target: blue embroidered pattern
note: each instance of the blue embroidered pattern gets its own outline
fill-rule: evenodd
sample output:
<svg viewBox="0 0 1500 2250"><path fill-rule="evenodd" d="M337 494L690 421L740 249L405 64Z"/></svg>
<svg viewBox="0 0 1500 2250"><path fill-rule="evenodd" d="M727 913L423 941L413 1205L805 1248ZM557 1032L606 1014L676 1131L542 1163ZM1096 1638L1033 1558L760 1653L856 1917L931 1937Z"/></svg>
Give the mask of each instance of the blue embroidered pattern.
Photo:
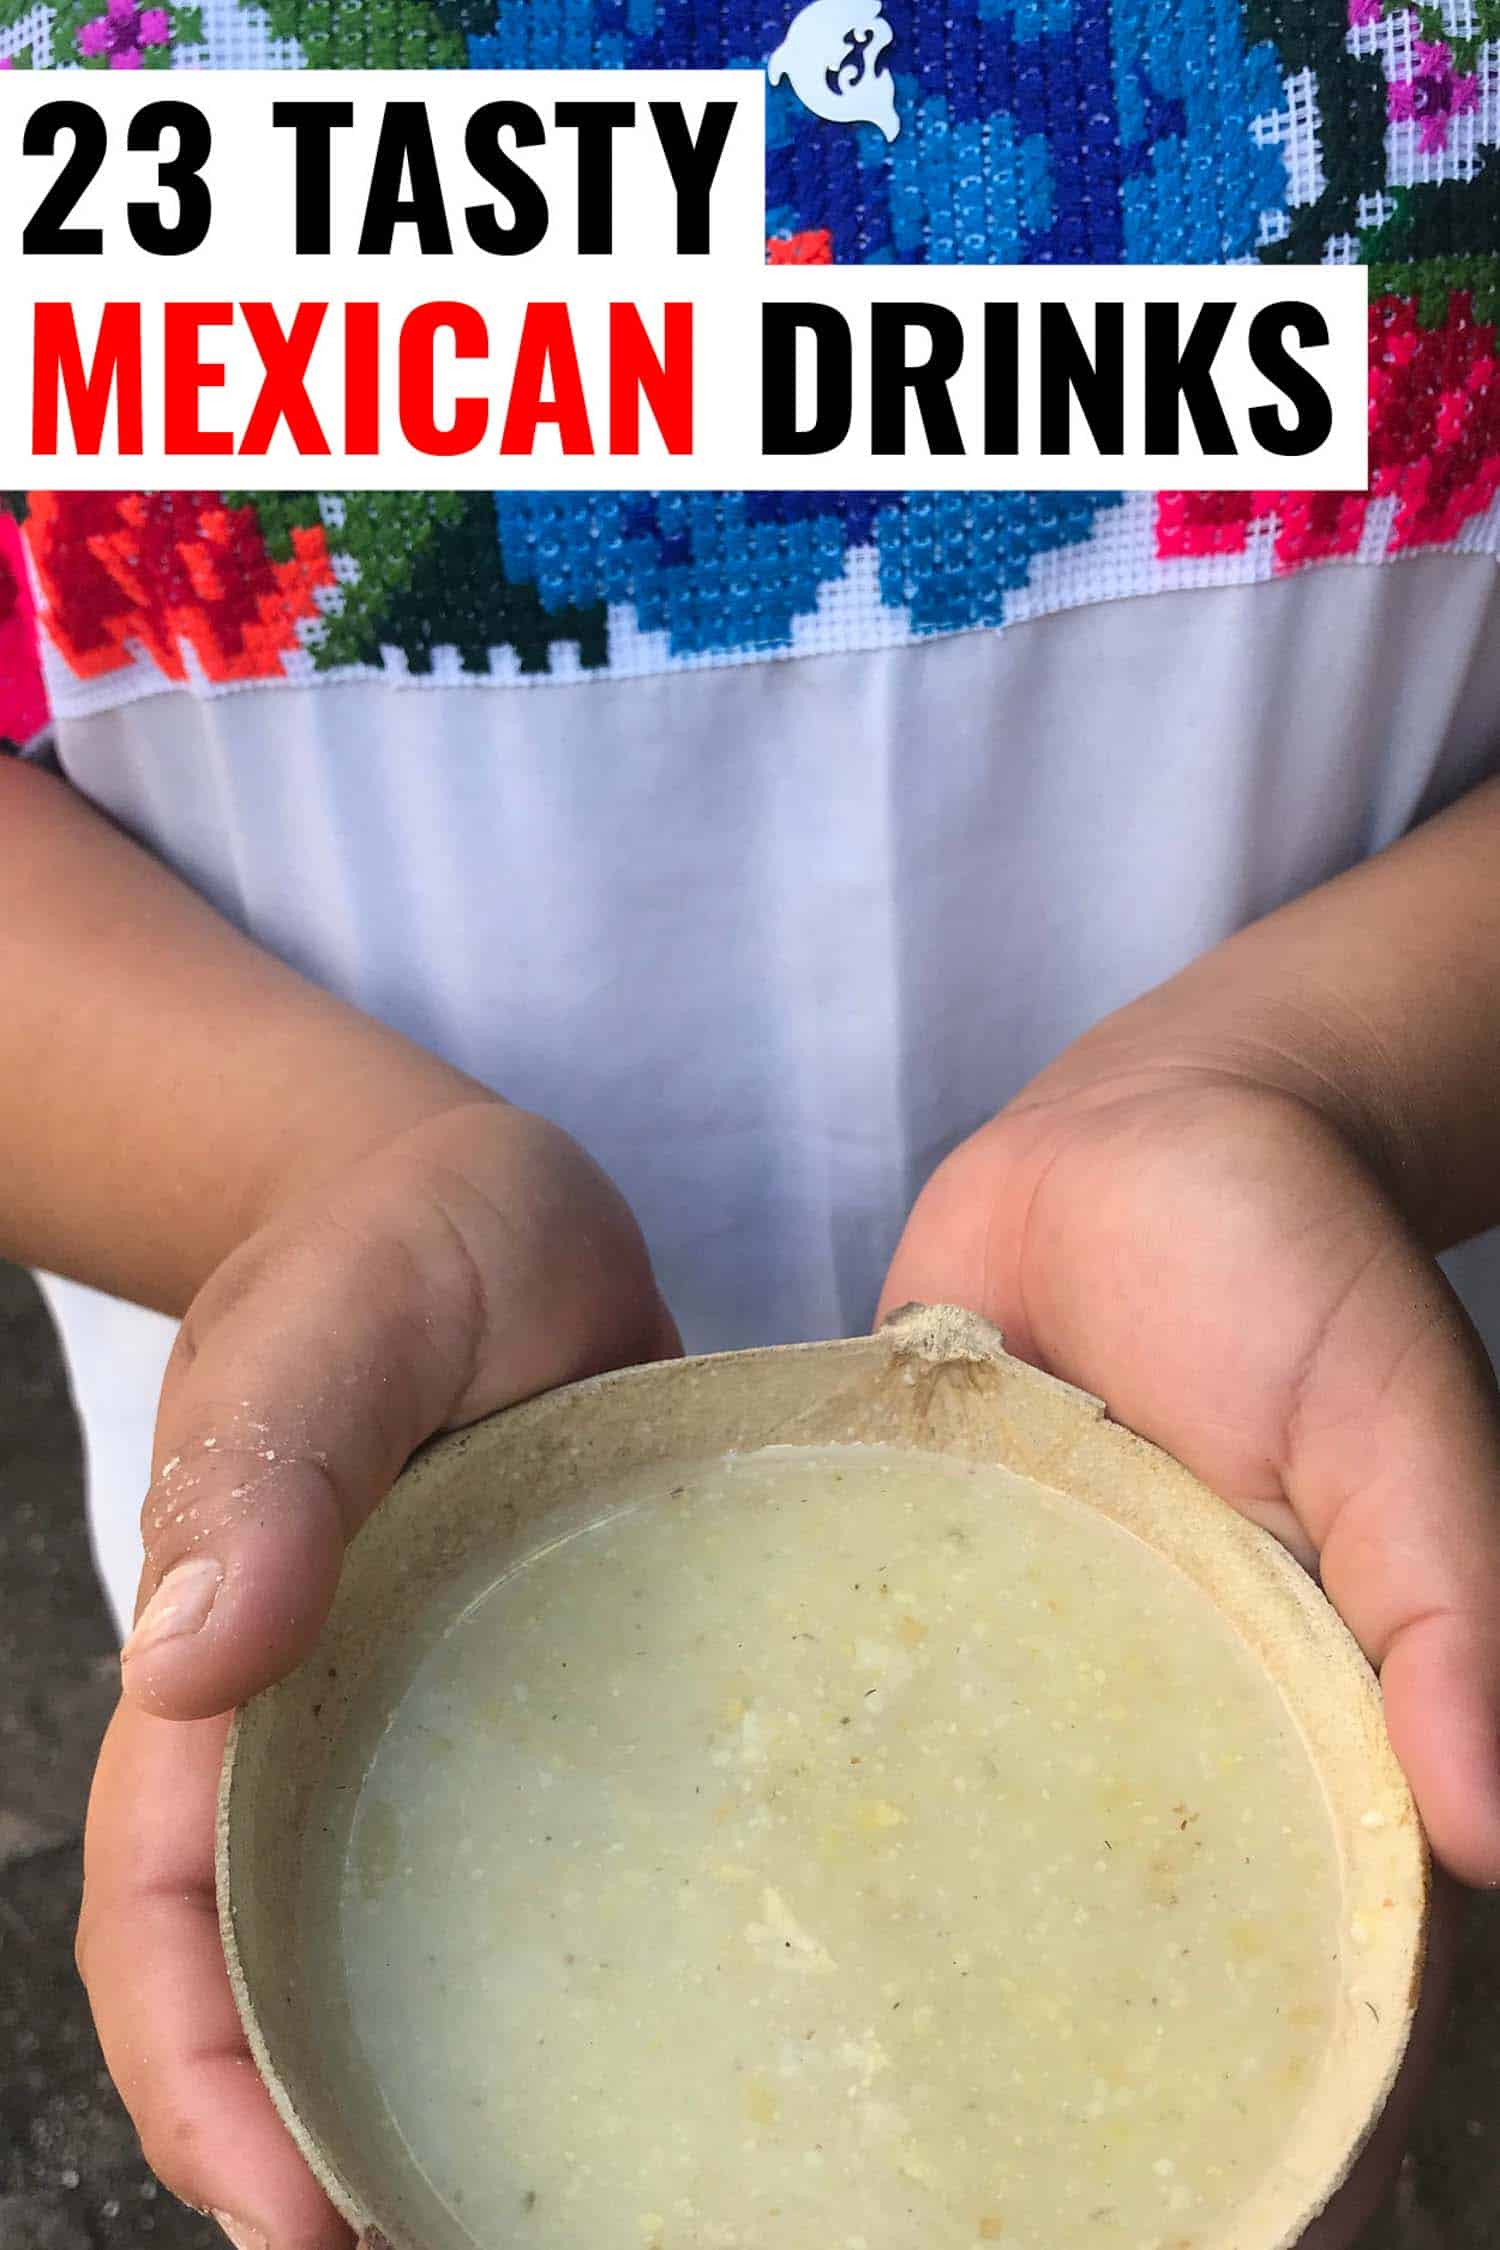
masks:
<svg viewBox="0 0 1500 2250"><path fill-rule="evenodd" d="M915 0L887 0L901 136L889 145L872 129L834 126L806 111L787 84L768 89L767 228L771 238L826 232L834 263L1206 262L1250 255L1263 211L1278 204L1285 178L1278 151L1254 143L1250 119L1280 103L1280 75L1269 43L1246 48L1236 0L1187 0L1172 12L1122 0L977 0L940 9ZM674 655L784 646L822 583L840 576L847 550L874 542L880 599L919 633L1001 623L1005 596L1024 584L1034 556L1080 541L1117 494L967 496L633 496L611 500L497 495L496 510L506 571L535 577L545 605L633 602L641 628L666 633ZM475 66L598 63L631 67L759 67L786 27L782 10L735 0L716 10L679 0L564 0L563 7L505 0L495 32L469 40ZM1215 71L1192 66L1211 42Z"/></svg>
<svg viewBox="0 0 1500 2250"><path fill-rule="evenodd" d="M1370 494L1040 494L36 495L26 533L56 659L98 702L165 678L199 683L368 671L424 676L452 661L478 678L548 677L877 643L977 626L1105 594L1263 574L1329 558L1457 543L1500 549L1500 0L884 0L900 134L814 116L785 80L767 88L767 255L803 262L1138 263L1358 258L1372 267ZM122 0L0 0L0 66L184 64L765 68L796 10L790 0L237 0L203 11ZM221 558L210 580L194 558Z"/></svg>

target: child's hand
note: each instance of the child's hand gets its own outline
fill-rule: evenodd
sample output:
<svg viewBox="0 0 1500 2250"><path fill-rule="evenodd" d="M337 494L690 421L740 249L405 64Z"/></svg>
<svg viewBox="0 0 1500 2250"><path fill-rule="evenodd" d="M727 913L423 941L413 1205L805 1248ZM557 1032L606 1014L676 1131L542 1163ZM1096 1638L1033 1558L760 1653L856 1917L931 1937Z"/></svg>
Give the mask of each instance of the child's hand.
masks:
<svg viewBox="0 0 1500 2250"><path fill-rule="evenodd" d="M1146 1003L1144 1048L1129 1014L1081 1042L943 1164L918 1200L886 1281L882 1312L910 1300L959 1302L990 1317L1017 1353L1103 1397L1118 1419L1166 1447L1321 1573L1325 1587L1381 1674L1390 1729L1438 1854L1468 1881L1500 1882L1500 1421L1493 1373L1454 1296L1350 1133L1308 1090L1322 1082L1318 1066L1249 1068L1220 1041L1216 1057L1188 1055L1179 1037L1157 1049L1163 1011ZM1446 2013L1457 1919L1451 1885L1437 1889L1422 2004L1400 2081L1351 2179L1303 2240L1300 2250L1347 2250L1384 2199L1433 2064Z"/></svg>
<svg viewBox="0 0 1500 2250"><path fill-rule="evenodd" d="M888 1277L883 1302L953 1299L993 1318L1015 1351L1104 1398L1118 1418L1163 1446L1320 1569L1324 1586L1381 1675L1390 1730L1438 1855L1463 1879L1500 1884L1500 1399L1485 1355L1430 1252L1500 1223L1500 1118L1494 1065L1500 1046L1500 780L1419 826L1396 846L1251 925L1088 1033L943 1164L918 1201Z"/></svg>
<svg viewBox="0 0 1500 2250"><path fill-rule="evenodd" d="M223 1264L193 1302L167 1375L158 1422L154 1481L145 1512L144 1606L124 1658L125 1695L104 1747L91 1803L79 1955L105 2054L155 2170L186 2202L212 2210L248 2250L331 2250L349 2240L278 2121L246 2051L219 1950L212 1867L215 1791L229 1708L297 1665L313 1646L336 1583L344 1545L419 1443L434 1433L590 1371L673 1352L677 1341L632 1218L614 1189L565 1135L519 1110L477 1100L405 1131L262 1228Z"/></svg>
<svg viewBox="0 0 1500 2250"><path fill-rule="evenodd" d="M992 1318L1016 1353L1101 1396L1117 1418L1167 1449L1321 1572L1325 1588L1381 1675L1390 1730L1437 1852L1466 1881L1500 1883L1500 1421L1493 1375L1453 1295L1360 1151L1314 1100L1270 1078L1177 1055L1160 1063L1098 1035L1073 1050L942 1165L917 1202L885 1285L884 1310L909 1300L958 1301Z"/></svg>

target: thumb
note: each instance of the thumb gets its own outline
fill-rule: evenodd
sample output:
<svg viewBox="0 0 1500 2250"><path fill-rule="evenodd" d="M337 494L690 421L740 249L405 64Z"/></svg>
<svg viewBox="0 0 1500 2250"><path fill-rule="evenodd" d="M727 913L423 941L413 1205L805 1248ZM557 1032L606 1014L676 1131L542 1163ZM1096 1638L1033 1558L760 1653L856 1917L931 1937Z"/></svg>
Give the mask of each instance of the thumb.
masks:
<svg viewBox="0 0 1500 2250"><path fill-rule="evenodd" d="M197 1719L232 1707L296 1666L313 1648L334 1591L344 1548L417 1447L434 1433L588 1372L673 1349L675 1340L632 1217L614 1190L567 1138L539 1121L497 1106L467 1111L418 1129L362 1165L321 1201L262 1232L226 1261L190 1308L168 1369L158 1416L153 1481L142 1516L146 1559L135 1628L121 1656L125 1695L155 1715Z"/></svg>
<svg viewBox="0 0 1500 2250"><path fill-rule="evenodd" d="M1044 1364L1026 1311L1019 1280L1018 1250L1033 1182L1029 1146L1023 1143L1018 1157L992 1124L958 1146L930 1176L913 1205L884 1280L875 1315L876 1328L905 1304L956 1304L980 1313L999 1327L1009 1352L1040 1365Z"/></svg>
<svg viewBox="0 0 1500 2250"><path fill-rule="evenodd" d="M1466 1883L1500 1885L1500 1397L1484 1350L1442 1274L1365 1175L1330 1174L1324 1201L1346 1213L1336 1259L1318 1236L1309 1250L1284 1229L1275 1273L1283 1310L1308 1283L1308 1259L1316 1259L1315 1322L1262 1323L1269 1355L1226 1360L1222 1340L1247 1326L1221 1235L1215 1239L1212 1297L1205 1297L1202 1265L1173 1266L1160 1227L1140 1233L1131 1296L1102 1282L1124 1269L1092 1215L1081 1224L1067 1261L1054 1257L1049 1287L1030 1287L1031 1319L1018 1273L1032 1176L1019 1167L995 1193L995 1172L975 1174L978 1139L949 1159L922 1193L894 1259L877 1316L910 1299L968 1304L996 1321L1017 1355L1102 1395L1125 1424L1171 1452L1226 1497L1244 1491L1251 1457L1294 1515L1324 1588L1380 1676L1389 1732L1438 1857ZM1117 1308L1146 1296L1163 1308L1156 1349L1143 1352ZM1160 1338L1187 1337L1192 1348L1163 1357ZM1080 1284L1093 1255L1093 1288ZM1263 1432L1247 1452L1247 1429Z"/></svg>

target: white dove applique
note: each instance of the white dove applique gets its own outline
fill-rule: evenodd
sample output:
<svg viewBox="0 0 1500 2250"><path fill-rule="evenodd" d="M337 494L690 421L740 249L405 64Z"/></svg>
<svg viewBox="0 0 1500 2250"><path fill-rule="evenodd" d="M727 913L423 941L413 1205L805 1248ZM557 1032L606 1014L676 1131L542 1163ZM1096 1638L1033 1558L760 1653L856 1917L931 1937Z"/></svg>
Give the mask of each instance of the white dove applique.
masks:
<svg viewBox="0 0 1500 2250"><path fill-rule="evenodd" d="M874 125L889 143L901 131L892 79L879 64L894 35L883 15L881 0L810 0L794 18L767 65L771 84L787 79L800 101L814 114L830 122Z"/></svg>

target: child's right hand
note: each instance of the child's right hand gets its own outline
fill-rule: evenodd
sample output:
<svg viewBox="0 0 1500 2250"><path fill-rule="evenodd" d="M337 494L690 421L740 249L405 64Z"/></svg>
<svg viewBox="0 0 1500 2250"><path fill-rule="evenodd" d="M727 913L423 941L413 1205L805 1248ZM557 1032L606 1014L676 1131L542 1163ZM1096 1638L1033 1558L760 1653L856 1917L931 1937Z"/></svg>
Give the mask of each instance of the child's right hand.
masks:
<svg viewBox="0 0 1500 2250"><path fill-rule="evenodd" d="M336 1584L344 1546L418 1445L430 1436L587 1372L673 1353L678 1342L633 1218L614 1188L566 1135L523 1111L478 1100L426 1119L271 1219L224 1262L192 1302L164 1383L144 1526L147 1558L135 1631L123 1655L124 1696L102 1750L90 1808L78 1957L107 2061L155 2170L184 2201L211 2211L242 2250L335 2250L349 2239L276 2116L244 2043L219 1947L212 1851L217 1777L230 1709L298 1664L312 1649Z"/></svg>

